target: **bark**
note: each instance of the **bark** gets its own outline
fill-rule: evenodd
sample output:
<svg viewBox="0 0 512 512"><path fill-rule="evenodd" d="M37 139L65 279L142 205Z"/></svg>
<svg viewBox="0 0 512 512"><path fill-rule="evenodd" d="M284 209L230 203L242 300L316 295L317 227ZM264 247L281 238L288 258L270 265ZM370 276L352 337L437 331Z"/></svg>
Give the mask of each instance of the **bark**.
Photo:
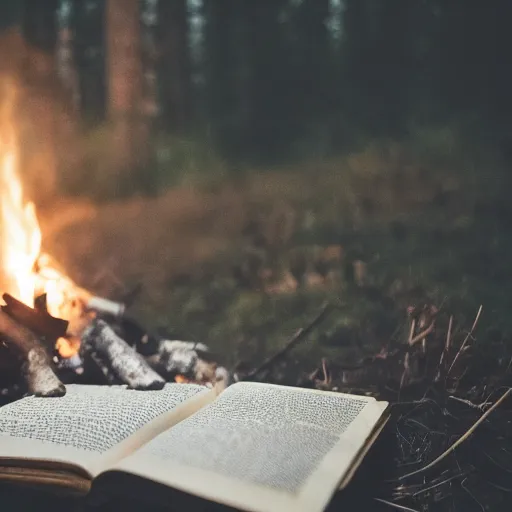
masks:
<svg viewBox="0 0 512 512"><path fill-rule="evenodd" d="M160 80L162 91L162 112L165 126L172 131L185 129L191 120L192 100L191 95L192 91L190 53L188 41L189 32L187 2L186 0L167 0L158 2L158 16L157 41L159 58L158 66L160 70Z"/></svg>
<svg viewBox="0 0 512 512"><path fill-rule="evenodd" d="M81 355L99 358L101 368L106 367L107 373L111 373L121 381L132 389L149 390L163 389L166 381L153 370L143 357L139 354L122 339L102 319L93 322L82 334Z"/></svg>
<svg viewBox="0 0 512 512"><path fill-rule="evenodd" d="M143 80L139 0L107 0L106 18L107 22L107 65L108 87L108 113L112 128L111 167L110 186L113 192L121 192L121 188L130 189L139 184L140 178L137 174L147 163L149 159L148 136L148 124L143 111Z"/></svg>

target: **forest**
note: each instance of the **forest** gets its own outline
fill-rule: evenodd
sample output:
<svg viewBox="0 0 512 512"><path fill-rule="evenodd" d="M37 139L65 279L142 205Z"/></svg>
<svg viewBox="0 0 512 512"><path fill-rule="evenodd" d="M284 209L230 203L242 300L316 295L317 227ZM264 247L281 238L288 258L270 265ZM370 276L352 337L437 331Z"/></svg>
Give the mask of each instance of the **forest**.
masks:
<svg viewBox="0 0 512 512"><path fill-rule="evenodd" d="M333 345L348 337L371 345L392 334L407 305L423 302L442 304L468 322L483 303L492 336L507 336L510 327L505 283L512 279L508 261L512 246L508 225L512 214L508 192L512 136L510 127L512 75L506 63L512 36L508 28L512 6L508 1L438 0L88 0L2 1L2 73L17 83L16 124L25 194L36 202L43 227L43 243L77 281L107 295L142 282L137 314L179 335L208 340L233 362L269 350L301 323L301 318L325 296L341 302L344 312L324 337Z"/></svg>
<svg viewBox="0 0 512 512"><path fill-rule="evenodd" d="M508 1L438 0L74 0L2 1L2 73L17 83L16 128L20 142L20 168L27 197L36 202L43 229L43 244L78 282L107 296L121 294L125 287L142 285L136 309L141 318L181 336L205 340L219 348L232 363L268 351L302 323L302 318L326 297L342 304L343 313L323 336L333 346L354 338L370 346L393 334L408 305L424 302L442 305L468 323L482 303L491 335L505 338L510 329L505 283L512 279L508 261L512 246L508 224L512 214L508 192L512 136L510 128L512 75L506 63L512 36L508 28L512 6Z"/></svg>
<svg viewBox="0 0 512 512"><path fill-rule="evenodd" d="M508 306L512 272L512 201L512 73L510 66L512 2L506 0L76 0L3 0L0 4L0 158L5 160L7 141L15 140L24 197L35 203L44 248L75 282L98 296L130 302L130 316L168 339L201 341L213 349L225 367L243 376L283 349L286 357L265 375L274 382L296 385L307 382L320 389L378 392L400 404L421 399L410 420L400 415L392 425L409 437L398 442L393 473L403 473L402 466L447 448L491 403L489 394L510 386L512 321ZM470 446L444 473L392 491L404 510L483 510L501 510L510 492L509 472L484 469L509 438L510 406L481 437L483 454ZM335 311L312 323L325 303ZM0 208L0 241L7 221ZM0 171L0 207L6 185ZM462 398L456 405L449 394L460 391ZM440 380L446 387L436 396Z"/></svg>
<svg viewBox="0 0 512 512"><path fill-rule="evenodd" d="M372 141L383 138L399 140L425 130L449 144L449 138L471 138L506 154L509 143L510 75L505 64L510 41L508 23L511 7L505 0L491 0L484 8L480 1L400 0L280 0L264 2L229 0L109 1L101 0L37 1L3 1L3 30L19 26L30 55L19 63L25 86L42 102L50 102L58 124L74 124L75 138L101 139L106 132L119 130L119 148L109 148L109 157L115 161L102 170L101 151L91 140L72 164L52 156L56 183L87 194L115 194L133 192L135 187L160 187L187 156L187 145L195 144L194 151L217 155L234 172L251 165L269 165L328 158L366 147ZM122 183L104 184L105 191L89 190L75 175L85 168L88 176L123 173ZM57 131L46 145L57 148L65 135ZM137 140L137 151L132 155L130 140Z"/></svg>

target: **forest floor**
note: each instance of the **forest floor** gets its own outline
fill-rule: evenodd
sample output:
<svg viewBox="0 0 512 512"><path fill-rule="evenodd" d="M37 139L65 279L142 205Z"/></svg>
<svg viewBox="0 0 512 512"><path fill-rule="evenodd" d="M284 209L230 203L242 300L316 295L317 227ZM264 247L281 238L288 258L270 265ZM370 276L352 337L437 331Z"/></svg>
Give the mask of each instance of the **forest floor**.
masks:
<svg viewBox="0 0 512 512"><path fill-rule="evenodd" d="M391 336L402 336L408 305L431 303L454 315L460 325L470 325L479 306L483 304L480 339L506 335L512 325L508 309L506 282L512 282L512 237L510 232L512 205L506 192L507 170L486 171L486 162L453 163L449 158L422 157L403 145L391 143L370 148L339 159L275 170L241 173L235 178L207 179L204 185L174 186L156 197L141 197L96 205L83 200L65 199L40 213L45 249L57 259L77 282L101 295L119 299L137 284L143 286L131 312L150 328L163 328L174 338L199 340L210 345L229 367L246 360L255 363L282 344L313 317L326 298L340 308L293 353L316 368L321 357L350 359L359 357L361 349L378 350Z"/></svg>

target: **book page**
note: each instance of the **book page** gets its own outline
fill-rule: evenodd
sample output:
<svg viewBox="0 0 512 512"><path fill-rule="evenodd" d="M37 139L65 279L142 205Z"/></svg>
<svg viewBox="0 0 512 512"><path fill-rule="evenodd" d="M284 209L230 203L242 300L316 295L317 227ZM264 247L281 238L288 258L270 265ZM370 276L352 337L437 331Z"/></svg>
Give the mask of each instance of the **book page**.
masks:
<svg viewBox="0 0 512 512"><path fill-rule="evenodd" d="M123 386L67 385L66 395L58 398L27 397L0 408L0 466L21 464L24 459L26 467L28 459L35 462L47 461L60 462L78 466L91 474L108 453L118 452L117 447L131 439L131 448L136 448L148 440L146 435L141 444L132 441L142 429L190 400L195 396L212 393L205 386L172 383L157 391L141 391L128 389ZM161 427L160 432L168 428L168 424Z"/></svg>
<svg viewBox="0 0 512 512"><path fill-rule="evenodd" d="M252 383L238 383L228 388L212 403L169 430L160 435L118 465L114 469L135 474L195 495L245 510L266 512L290 510L319 511L325 507L376 427L388 404L370 398L281 386Z"/></svg>

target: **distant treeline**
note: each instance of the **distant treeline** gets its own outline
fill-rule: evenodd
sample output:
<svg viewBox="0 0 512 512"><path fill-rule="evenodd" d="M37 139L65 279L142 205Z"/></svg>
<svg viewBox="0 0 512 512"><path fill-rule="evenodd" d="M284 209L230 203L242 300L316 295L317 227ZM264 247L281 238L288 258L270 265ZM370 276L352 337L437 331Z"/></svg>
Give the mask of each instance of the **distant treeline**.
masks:
<svg viewBox="0 0 512 512"><path fill-rule="evenodd" d="M146 131L136 128L137 141L156 134L203 135L225 156L245 160L274 161L292 156L335 153L369 137L401 135L413 125L446 124L456 119L470 121L501 141L509 140L512 105L512 76L508 57L512 44L512 4L511 0L282 0L23 0L5 0L2 4L4 26L19 14L26 39L33 48L56 55L55 68L75 103L79 118L85 126L101 125L106 119L121 126L116 135L134 141L135 134L128 136L130 119L145 118Z"/></svg>

